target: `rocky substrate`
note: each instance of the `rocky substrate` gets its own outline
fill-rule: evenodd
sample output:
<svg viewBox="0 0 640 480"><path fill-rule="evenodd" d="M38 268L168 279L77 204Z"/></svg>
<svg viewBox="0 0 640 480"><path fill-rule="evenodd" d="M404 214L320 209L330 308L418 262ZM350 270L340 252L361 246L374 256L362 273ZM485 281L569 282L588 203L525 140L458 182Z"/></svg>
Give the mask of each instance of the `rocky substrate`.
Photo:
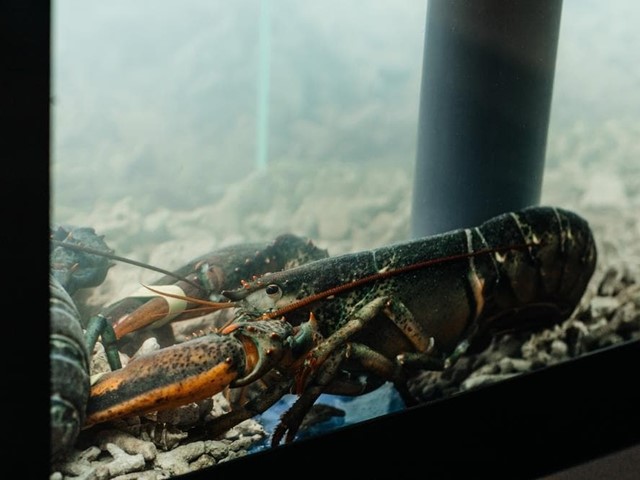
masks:
<svg viewBox="0 0 640 480"><path fill-rule="evenodd" d="M205 422L208 416L215 417L228 410L229 405L221 394L197 404L190 404L167 414L145 417L133 417L124 421L113 421L108 426L81 433L77 445L67 457L54 465L50 480L76 479L115 480L157 480L170 478L198 470L245 455L251 446L265 437L264 428L254 420L248 420L228 431L222 438L186 440L189 435L188 430L198 422Z"/></svg>
<svg viewBox="0 0 640 480"><path fill-rule="evenodd" d="M623 342L640 339L640 283L628 270L609 266L601 272L572 317L560 325L534 334L509 333L495 337L491 344L482 352L461 357L453 366L442 372L424 371L410 383L410 392L422 403L486 385ZM167 479L246 455L253 446L265 441L268 435L263 426L255 420L248 420L235 427L219 439L190 439L189 430L199 423L215 417L231 408L224 396L220 394L211 399L160 414L113 422L106 427L83 433L76 448L65 460L55 465L50 480L90 479L131 480L135 479L154 480ZM341 414L330 407L321 404L313 411L314 415L326 408L332 411L310 423Z"/></svg>
<svg viewBox="0 0 640 480"><path fill-rule="evenodd" d="M332 255L365 249L405 239L409 235L410 172L373 168L363 180L361 170L337 164L310 175L301 168L290 165L272 169L271 174L251 177L232 188L217 202L189 212L173 212L163 209L145 211L131 198L99 206L91 216L65 216L64 223L94 227L119 254L174 270L199 254L230 244L268 239L286 231L310 237ZM409 389L422 403L476 388L619 343L640 339L640 185L632 184L638 172L621 160L619 169L610 163L604 175L599 165L579 164L577 159L548 168L542 203L571 209L584 216L592 226L598 250L598 264L583 299L571 318L558 326L535 333L510 332L496 337L484 351L465 356L445 372L423 372L412 381ZM194 426L231 408L221 394L212 399L165 414L131 419L84 431L68 457L52 465L50 480L164 479L194 471L247 454L267 439L268 431L254 419L243 422L221 438L213 439L192 434ZM118 263L101 286L73 296L83 315L90 315L158 275ZM199 324L176 328L176 337L185 339ZM105 369L98 346L92 373ZM143 348L158 348L152 338ZM331 410L329 417L341 414Z"/></svg>

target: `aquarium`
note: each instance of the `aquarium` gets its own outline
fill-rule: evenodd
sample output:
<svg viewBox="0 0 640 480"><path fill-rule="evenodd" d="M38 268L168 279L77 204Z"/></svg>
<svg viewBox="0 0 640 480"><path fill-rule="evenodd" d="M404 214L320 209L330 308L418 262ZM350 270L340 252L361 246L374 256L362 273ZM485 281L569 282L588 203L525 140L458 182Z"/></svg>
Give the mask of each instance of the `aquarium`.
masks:
<svg viewBox="0 0 640 480"><path fill-rule="evenodd" d="M514 385L546 402L549 394L533 388L546 371L559 393L566 378L586 379L576 368L598 368L598 352L625 357L640 340L640 118L639 67L628 53L638 50L640 7L632 0L547 2L547 13L524 22L524 39L534 37L535 22L545 22L543 43L527 46L470 30L468 41L500 52L463 61L445 37L456 29L441 32L442 51L429 42L443 17L434 17L431 2L363 2L271 0L149 2L58 0L51 3L51 329L72 339L75 349L52 338L51 347L77 359L74 370L52 369L52 413L67 426L52 425L51 478L176 478L200 472L224 472L287 460L287 455L327 452L326 444L347 434L370 444L401 444L437 430L446 443L478 430L480 417L504 424L514 405L501 405L502 420L485 395L509 396ZM524 48L547 69L522 79L521 52ZM487 1L504 26L518 18ZM450 79L460 70L477 79L461 85ZM457 415L446 438L440 430L448 415ZM515 58L513 71L501 71L500 58ZM430 417L422 429L406 419ZM444 72L433 89L436 68ZM512 74L522 85L510 89ZM57 401L70 394L72 405Z"/></svg>

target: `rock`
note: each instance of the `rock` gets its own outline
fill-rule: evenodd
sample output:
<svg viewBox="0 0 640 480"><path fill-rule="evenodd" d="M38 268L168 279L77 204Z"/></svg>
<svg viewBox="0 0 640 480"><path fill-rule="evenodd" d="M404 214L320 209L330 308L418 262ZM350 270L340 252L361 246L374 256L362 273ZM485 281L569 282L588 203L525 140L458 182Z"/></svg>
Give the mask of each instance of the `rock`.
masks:
<svg viewBox="0 0 640 480"><path fill-rule="evenodd" d="M127 453L132 454L141 454L145 461L150 461L156 458L157 451L155 446L153 443L139 439L130 434L118 430L110 429L100 431L96 437L99 443L101 449L106 450L109 444L113 444Z"/></svg>
<svg viewBox="0 0 640 480"><path fill-rule="evenodd" d="M128 473L142 470L145 466L145 460L142 453L133 454L129 454L113 443L107 443L106 448L113 457L113 461L107 464L110 476L114 477Z"/></svg>
<svg viewBox="0 0 640 480"><path fill-rule="evenodd" d="M597 296L592 299L591 306L592 313L594 317L610 317L613 313L619 306L619 302L615 297L607 296Z"/></svg>
<svg viewBox="0 0 640 480"><path fill-rule="evenodd" d="M480 375L471 376L460 385L460 390L463 391L469 390L477 388L504 380L514 376L516 374L497 374L493 375L487 374L478 374Z"/></svg>

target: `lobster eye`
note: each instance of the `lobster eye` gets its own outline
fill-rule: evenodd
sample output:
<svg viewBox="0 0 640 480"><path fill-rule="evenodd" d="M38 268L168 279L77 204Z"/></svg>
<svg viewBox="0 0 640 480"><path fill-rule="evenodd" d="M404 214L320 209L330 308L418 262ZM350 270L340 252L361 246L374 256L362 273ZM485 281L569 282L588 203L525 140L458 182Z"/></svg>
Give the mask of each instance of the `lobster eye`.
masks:
<svg viewBox="0 0 640 480"><path fill-rule="evenodd" d="M282 296L282 292L279 286L275 284L270 284L265 288L265 292L267 296L273 299L278 299Z"/></svg>

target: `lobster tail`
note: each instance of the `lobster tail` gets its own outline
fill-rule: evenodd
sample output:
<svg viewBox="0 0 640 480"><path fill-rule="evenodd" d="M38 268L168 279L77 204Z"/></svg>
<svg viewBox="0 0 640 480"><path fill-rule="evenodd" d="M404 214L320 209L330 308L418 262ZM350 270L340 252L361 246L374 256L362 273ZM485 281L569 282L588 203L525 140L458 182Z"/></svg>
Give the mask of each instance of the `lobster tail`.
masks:
<svg viewBox="0 0 640 480"><path fill-rule="evenodd" d="M585 291L595 269L597 253L592 232L586 220L575 213L563 209L550 207L530 207L517 212L505 214L487 221L477 228L478 233L487 244L494 245L502 243L526 244L531 246L526 249L515 249L492 255L492 267L498 271L495 287L486 294L486 306L479 323L501 328L507 319L518 314L519 323L535 317L538 325L561 321L569 317L578 304ZM539 321L546 317L548 322Z"/></svg>

